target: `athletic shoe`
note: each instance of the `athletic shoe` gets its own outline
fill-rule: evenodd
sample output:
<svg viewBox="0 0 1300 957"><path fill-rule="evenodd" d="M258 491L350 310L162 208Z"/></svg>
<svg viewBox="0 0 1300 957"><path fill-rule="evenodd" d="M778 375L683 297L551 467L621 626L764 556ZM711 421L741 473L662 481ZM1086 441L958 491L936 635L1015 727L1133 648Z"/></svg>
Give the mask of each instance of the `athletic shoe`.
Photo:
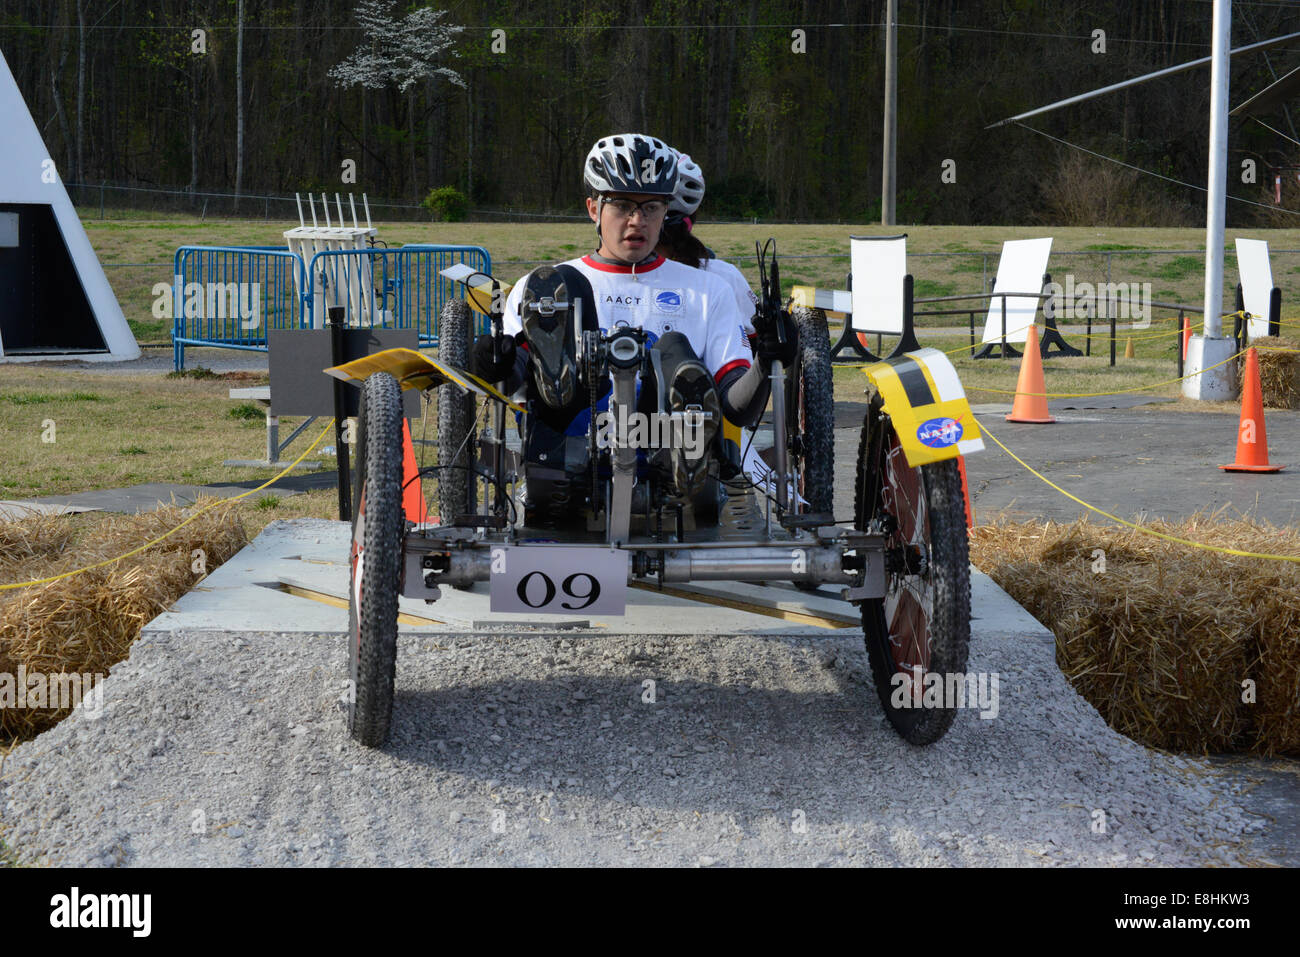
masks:
<svg viewBox="0 0 1300 957"><path fill-rule="evenodd" d="M520 312L523 330L529 346L530 359L529 363L537 389L543 401L553 408L562 408L572 402L576 393L578 373L573 327L573 310L562 275L552 267L543 266L535 269L526 277L521 297Z"/></svg>
<svg viewBox="0 0 1300 957"><path fill-rule="evenodd" d="M667 464L674 490L680 496L690 496L698 494L708 474L722 419L720 400L712 377L705 366L698 359L688 359L679 363L672 374L666 394L667 413L683 413L686 417L687 436L702 437L702 441L689 443L699 451L696 456L689 456L684 442L674 441L667 457ZM702 422L695 416L703 412Z"/></svg>

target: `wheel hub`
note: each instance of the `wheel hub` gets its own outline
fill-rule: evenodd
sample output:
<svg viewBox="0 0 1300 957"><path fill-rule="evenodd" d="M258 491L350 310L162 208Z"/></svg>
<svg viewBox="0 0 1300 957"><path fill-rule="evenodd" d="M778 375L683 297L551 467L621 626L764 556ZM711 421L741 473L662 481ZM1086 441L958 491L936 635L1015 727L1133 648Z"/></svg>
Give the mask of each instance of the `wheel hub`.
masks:
<svg viewBox="0 0 1300 957"><path fill-rule="evenodd" d="M885 549L885 568L887 572L895 574L913 576L924 576L928 570L928 561L925 550L920 546L913 543Z"/></svg>

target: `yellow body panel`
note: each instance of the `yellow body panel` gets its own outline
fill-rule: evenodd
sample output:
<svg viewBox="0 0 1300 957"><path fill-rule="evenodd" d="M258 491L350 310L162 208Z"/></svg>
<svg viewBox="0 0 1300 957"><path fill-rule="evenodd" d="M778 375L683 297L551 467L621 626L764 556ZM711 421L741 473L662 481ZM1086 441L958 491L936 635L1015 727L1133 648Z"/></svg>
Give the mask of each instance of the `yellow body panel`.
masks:
<svg viewBox="0 0 1300 957"><path fill-rule="evenodd" d="M818 291L816 287L796 285L791 287L790 294L790 301L791 305L809 308L817 308L816 299ZM845 319L846 313L829 309L823 309L828 318L835 318L841 320Z"/></svg>
<svg viewBox="0 0 1300 957"><path fill-rule="evenodd" d="M878 362L864 367L864 373L882 396L884 412L890 416L903 448L908 464L913 467L954 458L984 448L980 429L949 360L935 349L924 349L904 354L899 360ZM918 367L928 388L930 401L914 404L899 374L898 367L905 360L911 360ZM948 388L940 390L935 377L941 377ZM946 400L938 399L942 390L950 395Z"/></svg>
<svg viewBox="0 0 1300 957"><path fill-rule="evenodd" d="M490 309L492 298L492 283L486 279L481 274L466 282L467 291L465 300L473 310L487 316L491 315ZM502 303L510 292L513 284L498 281Z"/></svg>
<svg viewBox="0 0 1300 957"><path fill-rule="evenodd" d="M413 388L424 390L450 383L480 396L502 402L515 411L523 412L524 408L511 400L492 385L471 374L411 349L396 348L379 352L338 366L325 369L326 374L358 385L375 372L387 372L396 378L403 391Z"/></svg>

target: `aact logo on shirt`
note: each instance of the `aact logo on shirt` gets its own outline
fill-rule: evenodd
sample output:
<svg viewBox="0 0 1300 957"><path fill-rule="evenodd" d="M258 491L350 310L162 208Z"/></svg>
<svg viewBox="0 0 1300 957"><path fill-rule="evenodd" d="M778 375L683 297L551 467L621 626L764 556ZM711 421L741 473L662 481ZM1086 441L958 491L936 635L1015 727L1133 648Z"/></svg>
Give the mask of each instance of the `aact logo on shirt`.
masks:
<svg viewBox="0 0 1300 957"><path fill-rule="evenodd" d="M653 301L656 309L661 313L674 314L679 312L682 307L682 297L679 290L661 290L656 293Z"/></svg>

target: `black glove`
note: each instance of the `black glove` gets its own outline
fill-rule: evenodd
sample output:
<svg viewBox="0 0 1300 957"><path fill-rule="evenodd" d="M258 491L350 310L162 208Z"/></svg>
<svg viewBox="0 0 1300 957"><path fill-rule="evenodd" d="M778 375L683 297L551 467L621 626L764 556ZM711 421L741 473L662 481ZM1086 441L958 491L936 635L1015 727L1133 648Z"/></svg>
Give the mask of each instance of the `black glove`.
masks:
<svg viewBox="0 0 1300 957"><path fill-rule="evenodd" d="M502 382L513 371L516 359L516 347L514 337L509 334L503 334L501 342L500 358L493 362L493 335L484 334L476 338L472 350L473 374L490 383Z"/></svg>
<svg viewBox="0 0 1300 957"><path fill-rule="evenodd" d="M759 313L754 320L756 334L754 338L757 355L761 363L769 367L773 360L780 360L787 368L791 365L798 353L798 327L786 310L780 310L773 319ZM784 332L784 343L782 343L780 330Z"/></svg>

